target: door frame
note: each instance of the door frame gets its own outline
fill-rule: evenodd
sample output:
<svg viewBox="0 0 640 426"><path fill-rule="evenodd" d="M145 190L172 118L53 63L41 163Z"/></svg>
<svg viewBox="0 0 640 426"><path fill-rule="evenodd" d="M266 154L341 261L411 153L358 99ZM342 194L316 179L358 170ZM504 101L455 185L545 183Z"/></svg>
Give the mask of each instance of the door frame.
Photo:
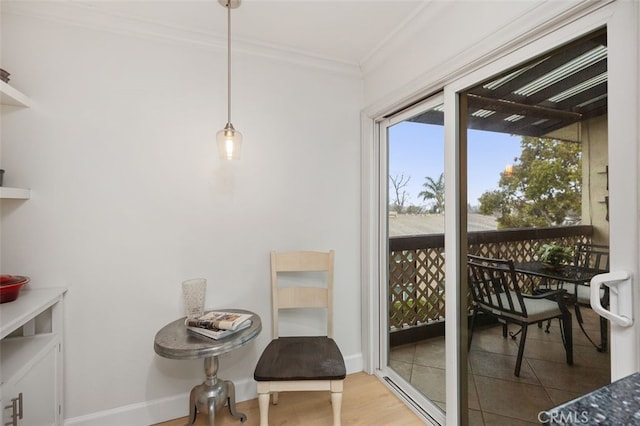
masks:
<svg viewBox="0 0 640 426"><path fill-rule="evenodd" d="M447 262L447 300L461 293L460 288L466 285L461 247L462 212L466 212L466 204L461 206L457 196L463 176L457 175L467 151L461 152L463 141L456 127L460 100L458 94L489 77L604 26L608 27L609 45L615 45L609 64L609 81L621 81L610 86L609 151L610 163L620 164L623 168L615 171L610 167L610 187L618 188L610 192L610 238L612 253L611 268L628 270L637 278L640 264L638 218L639 189L629 192L628 184L630 177L637 183L640 160L638 149L638 104L640 100L637 63L639 56L638 37L639 6L634 2L605 1L579 5L558 16L545 26L525 29L515 42L497 40L491 54L450 70L451 77L412 83L413 95L401 95L362 111L362 233L363 357L366 372L380 373L380 343L379 316L381 312L378 289L385 275L380 260L380 224L383 219L379 192L380 178L378 146L380 122L403 105L409 105L424 95L444 88L445 107L445 168L447 211L450 220L445 219L446 228L455 230L446 242L445 255L456 262ZM456 338L448 339L446 385L447 406L446 425L466 424L466 402L460 403L464 398L461 365L466 365L466 338L459 331L466 327L461 327L461 304L456 300L447 303L447 312L455 311L446 328L447 335L455 334ZM638 345L640 334L637 326L622 333L612 331L612 381L638 370ZM633 298L635 313L640 312L640 299L637 291ZM618 363L619 351L613 348L623 348L630 352ZM628 43L629 33L634 34L636 43ZM620 114L613 122L610 117L614 114Z"/></svg>
<svg viewBox="0 0 640 426"><path fill-rule="evenodd" d="M611 271L629 271L632 279L622 284L628 292L618 298L613 290L610 303L611 312L624 311L632 316L635 324L626 328L611 323L611 380L614 381L640 370L640 327L637 320L640 313L640 293L634 289L640 276L640 185L638 181L640 177L640 135L638 119L640 112L640 88L638 62L640 58L640 5L637 1L621 3L608 20L608 79L609 113L608 119L609 195L610 243L611 254L610 267ZM629 34L635 34L635 43L629 43ZM629 92L636 95L630 97Z"/></svg>
<svg viewBox="0 0 640 426"><path fill-rule="evenodd" d="M379 225L379 245L378 250L380 267L378 273L382 281L388 282L389 249L388 228L388 180L389 174L387 129L392 126L408 119L443 103L444 99L443 93L437 93L404 110L378 121L378 144L377 148L379 165L379 187L381 218ZM441 424L445 423L445 415L438 406L418 391L409 386L406 380L389 367L388 351L390 350L389 336L388 332L379 332L378 337L378 363L375 373L380 377L402 388L401 394L405 400L415 412L429 421ZM387 303L379 303L379 330L389 330L388 311ZM377 295L379 301L389 301L388 285L379 285Z"/></svg>

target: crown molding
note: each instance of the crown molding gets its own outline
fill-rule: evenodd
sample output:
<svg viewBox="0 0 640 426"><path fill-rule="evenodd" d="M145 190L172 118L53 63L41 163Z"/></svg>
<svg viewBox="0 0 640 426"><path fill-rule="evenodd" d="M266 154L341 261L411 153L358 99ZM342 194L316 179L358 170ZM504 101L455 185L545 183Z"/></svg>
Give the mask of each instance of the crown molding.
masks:
<svg viewBox="0 0 640 426"><path fill-rule="evenodd" d="M531 7L499 30L484 38L476 41L463 50L455 52L447 59L438 63L401 87L393 89L393 94L385 96L369 105L365 110L368 117L380 117L405 107L431 94L442 90L445 85L519 48L533 40L541 37L575 20L618 0L581 0L569 2L550 0L533 2ZM437 19L440 13L446 13L447 2L435 1L429 10L416 16L406 28L404 32L389 42L373 56L363 68L363 77L366 81L367 75L384 62L388 62L395 52L412 37L417 37L421 28L428 28L429 20ZM425 87L425 81L430 83ZM390 103L391 98L395 99Z"/></svg>
<svg viewBox="0 0 640 426"><path fill-rule="evenodd" d="M8 1L2 3L1 13L5 15L14 15L45 20L50 22L133 37L138 37L168 43L174 43L209 49L226 50L226 34L195 30L190 28L171 25L162 22L142 19L124 14L108 12L100 8L99 3L58 1ZM301 51L258 41L241 39L235 37L234 42L234 52L268 59L349 76L360 79L362 74L359 64L346 62Z"/></svg>
<svg viewBox="0 0 640 426"><path fill-rule="evenodd" d="M418 36L423 32L425 28L429 28L432 20L438 18L442 12L446 10L449 6L446 1L438 0L425 0L415 9L413 13L402 22L370 52L359 62L364 75L386 61L390 57L394 55L398 50L403 50L406 46L407 41Z"/></svg>

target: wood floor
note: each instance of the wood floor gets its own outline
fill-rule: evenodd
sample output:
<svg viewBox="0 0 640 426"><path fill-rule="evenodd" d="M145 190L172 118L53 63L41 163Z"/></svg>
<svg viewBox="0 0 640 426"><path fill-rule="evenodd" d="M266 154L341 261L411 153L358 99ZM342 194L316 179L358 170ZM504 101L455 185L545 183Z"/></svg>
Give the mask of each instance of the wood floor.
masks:
<svg viewBox="0 0 640 426"><path fill-rule="evenodd" d="M361 372L349 375L345 379L342 410L342 425L347 426L355 425L416 426L425 424L375 376ZM269 426L311 426L332 425L332 411L328 392L284 392L279 394L279 404L270 406L269 419ZM237 410L247 415L247 420L244 424L230 415L226 407L216 413L216 426L259 426L259 412L257 399L237 403ZM188 419L185 417L158 424L158 426L184 426ZM197 414L196 426L208 426L207 415Z"/></svg>

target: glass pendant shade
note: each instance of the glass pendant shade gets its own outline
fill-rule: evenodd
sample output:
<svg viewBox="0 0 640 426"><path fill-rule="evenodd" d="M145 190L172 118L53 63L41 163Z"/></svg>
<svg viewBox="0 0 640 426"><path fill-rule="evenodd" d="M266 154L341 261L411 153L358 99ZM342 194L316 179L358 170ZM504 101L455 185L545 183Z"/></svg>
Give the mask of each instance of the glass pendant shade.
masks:
<svg viewBox="0 0 640 426"><path fill-rule="evenodd" d="M241 133L235 129L231 123L227 123L224 129L217 132L217 141L218 151L220 159L231 160L236 160L240 158L243 137Z"/></svg>

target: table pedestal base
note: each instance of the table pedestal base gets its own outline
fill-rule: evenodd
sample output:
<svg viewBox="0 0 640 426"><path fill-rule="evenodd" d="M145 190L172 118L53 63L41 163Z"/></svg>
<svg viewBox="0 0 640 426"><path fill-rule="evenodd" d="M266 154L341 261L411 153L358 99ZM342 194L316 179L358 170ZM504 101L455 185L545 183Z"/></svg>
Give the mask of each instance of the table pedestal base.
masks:
<svg viewBox="0 0 640 426"><path fill-rule="evenodd" d="M241 422L245 422L247 418L245 414L236 412L235 399L235 387L232 381L217 379L218 361L217 356L204 358L204 368L206 376L205 382L193 388L190 393L189 420L188 426L194 426L197 412L209 414L209 426L214 426L215 422L215 412L224 406L226 403L232 416L238 418Z"/></svg>

